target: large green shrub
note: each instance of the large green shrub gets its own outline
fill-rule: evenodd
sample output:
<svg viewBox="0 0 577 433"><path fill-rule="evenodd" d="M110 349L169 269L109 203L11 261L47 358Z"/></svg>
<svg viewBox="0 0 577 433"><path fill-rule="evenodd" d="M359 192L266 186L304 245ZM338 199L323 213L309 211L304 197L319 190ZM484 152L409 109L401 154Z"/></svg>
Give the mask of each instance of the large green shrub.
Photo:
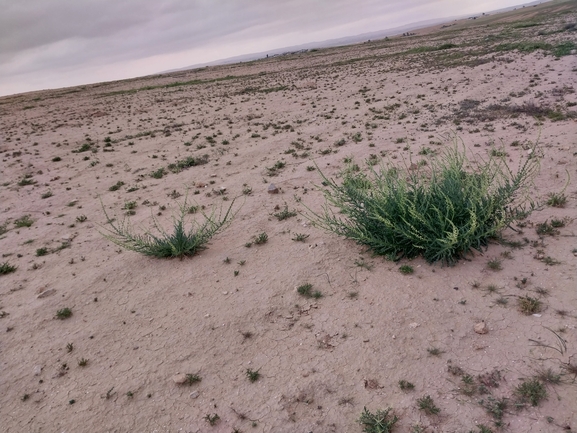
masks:
<svg viewBox="0 0 577 433"><path fill-rule="evenodd" d="M321 214L313 213L312 218L322 228L354 240L368 247L378 254L393 260L421 255L429 262L440 261L449 264L453 264L473 249L482 250L490 238L495 237L519 215L519 211L529 201L526 196L519 197L539 169L534 147L520 164L515 174L509 167L503 157L491 156L485 159L468 160L465 149L456 144L427 165L414 169L384 165L366 174L354 169L344 170L342 182L338 183L323 175L323 192L327 202Z"/></svg>

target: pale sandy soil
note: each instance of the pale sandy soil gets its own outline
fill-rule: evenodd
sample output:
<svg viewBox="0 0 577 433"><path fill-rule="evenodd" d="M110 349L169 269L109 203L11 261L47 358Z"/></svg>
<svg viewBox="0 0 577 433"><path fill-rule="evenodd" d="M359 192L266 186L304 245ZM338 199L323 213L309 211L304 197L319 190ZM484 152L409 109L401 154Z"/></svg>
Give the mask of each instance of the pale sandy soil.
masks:
<svg viewBox="0 0 577 433"><path fill-rule="evenodd" d="M560 8L538 8L537 27L514 26L536 10L465 22L404 37L248 63L82 87L17 95L0 99L1 184L0 188L1 260L18 268L0 277L0 430L6 432L235 432L360 432L359 417L365 405L371 412L391 406L399 419L395 432L478 432L481 424L497 432L558 432L577 429L577 384L568 369L577 366L576 200L577 196L576 54L555 58L550 51L496 51L497 45L522 41L574 42L576 32L556 31L577 20L575 2L563 2ZM313 226L305 214L324 205L315 164L327 175L336 179L348 156L364 167L370 157L398 163L435 157L418 153L427 147L439 154L456 135L471 155L487 156L492 149L504 150L513 169L533 142L539 140L540 171L530 191L540 208L503 236L522 245L518 250L496 242L453 267L428 264L420 259L395 263L371 255L364 247ZM152 214L166 229L188 190L188 202L216 208L234 203L236 218L201 254L181 261L154 259L121 249L101 236L106 220L103 209L121 220L126 202L136 202L133 226L141 232L153 228ZM516 410L514 390L521 382L550 368L561 384L546 384L548 399L535 406ZM188 156L208 155L210 162L156 179L150 173ZM478 375L493 373L497 386L467 396L462 378L455 366L479 383ZM499 428L481 403L505 397L508 404ZM537 315L524 315L516 308L519 296L538 298L544 306ZM554 119L507 111L526 103L549 108ZM535 225L554 219L566 222L554 236L538 236ZM428 394L441 411L431 416L418 409L417 400ZM307 282L324 295L318 300L303 298L294 288ZM198 374L202 380L190 386L174 383L176 374ZM412 53L408 49L454 43L448 50ZM549 193L565 195L565 207L546 206ZM286 206L300 213L281 222L273 215ZM244 245L265 231L269 242L248 248ZM74 315L66 320L55 319L57 310L70 307ZM34 224L18 229L14 222L28 214ZM89 140L96 152L73 153ZM261 377L251 384L245 370L259 370ZM502 270L489 270L487 261L501 259ZM399 389L400 379L415 384L412 392ZM489 333L476 334L474 325L485 321ZM400 265L411 265L416 273L403 276ZM309 236L304 243L291 240L298 232ZM221 418L213 427L204 418L210 414ZM266 193L271 182L281 190L277 195ZM28 174L34 185L18 185ZM108 189L121 180L125 184L115 192ZM280 160L285 168L269 171Z"/></svg>

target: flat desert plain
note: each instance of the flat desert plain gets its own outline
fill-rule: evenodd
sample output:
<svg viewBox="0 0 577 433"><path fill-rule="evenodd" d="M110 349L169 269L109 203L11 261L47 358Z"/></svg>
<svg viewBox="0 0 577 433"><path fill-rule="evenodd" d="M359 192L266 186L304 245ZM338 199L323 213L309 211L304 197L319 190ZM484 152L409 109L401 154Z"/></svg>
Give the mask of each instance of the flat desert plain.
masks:
<svg viewBox="0 0 577 433"><path fill-rule="evenodd" d="M352 46L312 50L249 62L0 98L0 253L0 431L5 432L370 432L559 432L577 430L577 211L577 111L576 1L555 1L496 15L489 15ZM536 209L507 228L482 251L473 251L453 266L428 263L421 257L391 262L349 239L321 229L311 216L324 208L323 175L340 183L343 170L355 163L362 172L392 165L401 170L427 166L456 144L472 159L502 158L514 172L526 157L539 159L539 170L526 193ZM182 259L159 259L125 249L107 239L109 222L130 224L135 234L171 232L185 204L187 226L232 207L234 218L196 255ZM387 409L392 428L358 422L376 420Z"/></svg>

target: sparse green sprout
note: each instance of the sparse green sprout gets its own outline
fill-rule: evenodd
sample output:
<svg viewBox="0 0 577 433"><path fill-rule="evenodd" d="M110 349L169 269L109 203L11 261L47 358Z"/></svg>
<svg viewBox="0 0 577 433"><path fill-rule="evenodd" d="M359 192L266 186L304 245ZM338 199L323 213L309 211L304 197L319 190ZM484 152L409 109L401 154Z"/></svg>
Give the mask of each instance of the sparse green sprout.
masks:
<svg viewBox="0 0 577 433"><path fill-rule="evenodd" d="M21 397L21 401L27 401L29 399L30 395L29 394L25 394Z"/></svg>
<svg viewBox="0 0 577 433"><path fill-rule="evenodd" d="M18 182L19 187L20 186L24 186L33 185L37 183L32 177L31 175L27 175Z"/></svg>
<svg viewBox="0 0 577 433"><path fill-rule="evenodd" d="M161 179L166 173L165 168L163 167L160 168L154 171L150 174L150 176L156 179Z"/></svg>
<svg viewBox="0 0 577 433"><path fill-rule="evenodd" d="M428 415L434 415L439 413L440 409L435 405L433 399L429 396L431 395L427 395L423 397L418 399L417 402L419 409L423 411Z"/></svg>
<svg viewBox="0 0 577 433"><path fill-rule="evenodd" d="M88 365L88 359L84 358L80 358L82 359L78 360L78 364L80 367L84 367Z"/></svg>
<svg viewBox="0 0 577 433"><path fill-rule="evenodd" d="M49 252L49 251L46 247L42 247L36 250L36 256L44 256L48 254Z"/></svg>
<svg viewBox="0 0 577 433"><path fill-rule="evenodd" d="M260 377L261 376L259 370L257 370L247 369L245 373L249 381L252 383L256 382Z"/></svg>
<svg viewBox="0 0 577 433"><path fill-rule="evenodd" d="M479 402L483 408L484 407L488 414L489 414L494 418L496 426L501 426L502 420L508 405L508 402L506 398L497 399L489 395L486 399L483 399Z"/></svg>
<svg viewBox="0 0 577 433"><path fill-rule="evenodd" d="M389 414L392 409L388 407L385 411L378 410L373 415L365 406L358 421L363 428L363 433L391 433L398 420L398 416Z"/></svg>
<svg viewBox="0 0 577 433"><path fill-rule="evenodd" d="M558 230L546 221L543 223L538 223L536 226L536 233L539 235L546 235L553 236L559 234L559 230Z"/></svg>
<svg viewBox="0 0 577 433"><path fill-rule="evenodd" d="M180 213L173 217L173 232L169 233L163 230L155 219L154 225L158 232L158 236L148 232L140 234L134 232L129 220L125 219L119 223L110 218L102 205L109 227L104 228L107 233L103 235L112 242L128 250L158 258L170 258L177 257L181 259L188 256L192 256L204 248L211 238L228 226L234 215L232 208L234 204L234 200L225 212L221 211L218 216L214 210L210 215L203 213L204 222L192 221L190 229L186 229L186 218L189 208L185 199L184 203L180 206Z"/></svg>
<svg viewBox="0 0 577 433"><path fill-rule="evenodd" d="M428 348L427 351L431 356L438 356L445 352L440 349L435 347L430 347L432 348Z"/></svg>
<svg viewBox="0 0 577 433"><path fill-rule="evenodd" d="M317 290L318 291L313 291L312 288L312 284L308 283L297 287L297 292L302 296L306 298L313 298L318 299L322 297L323 296L321 292Z"/></svg>
<svg viewBox="0 0 577 433"><path fill-rule="evenodd" d="M76 221L79 223L83 223L84 222L88 220L86 219L88 219L86 215L81 215L76 217Z"/></svg>
<svg viewBox="0 0 577 433"><path fill-rule="evenodd" d="M495 271L502 270L502 267L501 260L497 258L492 258L494 259L490 259L487 263L487 267L492 270Z"/></svg>
<svg viewBox="0 0 577 433"><path fill-rule="evenodd" d="M57 310L56 317L57 318L61 320L63 320L71 317L72 315L73 314L71 309L67 307L62 309Z"/></svg>
<svg viewBox="0 0 577 433"><path fill-rule="evenodd" d="M40 195L42 199L46 199L53 196L53 194L51 190L49 190Z"/></svg>
<svg viewBox="0 0 577 433"><path fill-rule="evenodd" d="M557 385L561 383L561 375L557 373L555 373L551 368L547 368L549 369L539 371L537 375L537 378L546 384Z"/></svg>
<svg viewBox="0 0 577 433"><path fill-rule="evenodd" d="M1 264L0 265L0 275L4 275L16 271L17 267L12 265L7 261Z"/></svg>
<svg viewBox="0 0 577 433"><path fill-rule="evenodd" d="M294 241L300 242L304 242L309 236L308 234L296 233L292 239Z"/></svg>
<svg viewBox="0 0 577 433"><path fill-rule="evenodd" d="M286 204L283 210L273 215L280 221L293 217L297 215L297 211L289 211L287 206Z"/></svg>
<svg viewBox="0 0 577 433"><path fill-rule="evenodd" d="M120 189L124 184L124 182L120 181L118 181L118 182L110 187L109 186L109 191L116 191Z"/></svg>
<svg viewBox="0 0 577 433"><path fill-rule="evenodd" d="M73 343L67 343L66 348L68 353L71 353L74 349Z"/></svg>
<svg viewBox="0 0 577 433"><path fill-rule="evenodd" d="M567 197L562 193L551 193L548 195L547 204L549 206L561 208L565 206L567 199Z"/></svg>

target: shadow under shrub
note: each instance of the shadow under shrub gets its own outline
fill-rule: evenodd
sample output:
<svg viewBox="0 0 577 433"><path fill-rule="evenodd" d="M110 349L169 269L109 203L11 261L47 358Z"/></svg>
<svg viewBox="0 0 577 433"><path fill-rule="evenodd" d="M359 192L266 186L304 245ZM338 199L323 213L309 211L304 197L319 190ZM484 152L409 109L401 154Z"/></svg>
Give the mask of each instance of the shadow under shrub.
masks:
<svg viewBox="0 0 577 433"><path fill-rule="evenodd" d="M190 207L185 199L184 203L179 206L179 213L172 217L173 229L171 233L164 230L159 224L157 219L153 219L155 228L158 234L154 234L148 231L141 234L135 233L129 220L126 216L121 222L117 222L107 214L103 208L109 227L105 227L106 233L102 233L105 238L125 249L158 258L168 258L177 257L181 259L187 256L192 256L201 250L206 248L206 245L214 235L226 228L236 214L232 211L234 200L223 214L222 208L218 213L214 210L210 214L202 213L204 222L192 221L188 230L186 226Z"/></svg>
<svg viewBox="0 0 577 433"><path fill-rule="evenodd" d="M353 170L344 170L341 185L322 174L326 203L323 212L319 214L313 212L312 219L320 227L353 240L392 260L421 255L429 262L440 261L447 264L453 264L473 249L481 251L491 237L495 237L516 218L528 200L526 196L519 200L517 196L526 188L538 169L538 159L533 148L528 157L521 162L516 173L512 172L503 158L492 156L485 160L468 160L464 150L455 145L427 165L416 170L391 166L382 166L377 170L373 169L367 174ZM335 208L341 212L335 214Z"/></svg>

